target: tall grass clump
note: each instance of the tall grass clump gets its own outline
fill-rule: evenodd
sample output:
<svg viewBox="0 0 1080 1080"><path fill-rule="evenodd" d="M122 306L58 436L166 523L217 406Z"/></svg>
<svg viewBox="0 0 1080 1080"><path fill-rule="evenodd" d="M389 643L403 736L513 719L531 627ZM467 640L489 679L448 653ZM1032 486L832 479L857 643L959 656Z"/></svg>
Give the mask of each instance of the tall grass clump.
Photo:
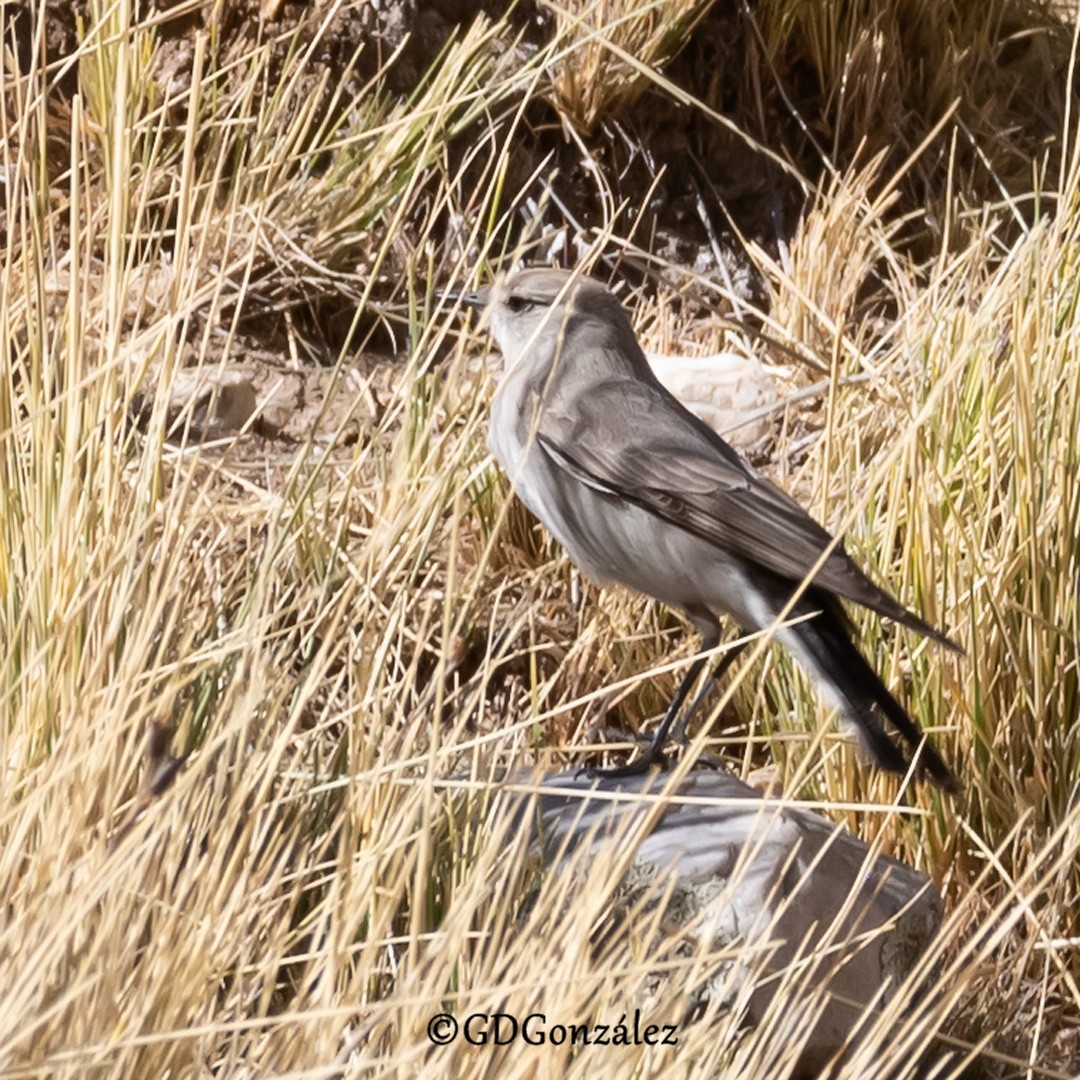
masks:
<svg viewBox="0 0 1080 1080"><path fill-rule="evenodd" d="M563 5L551 4L559 34L567 41L564 51L554 61L553 99L562 114L580 131L589 135L604 118L632 107L651 82L638 66L661 68L678 53L711 5L712 0L685 0L636 4L618 0L571 0ZM637 63L630 64L618 52L629 53Z"/></svg>

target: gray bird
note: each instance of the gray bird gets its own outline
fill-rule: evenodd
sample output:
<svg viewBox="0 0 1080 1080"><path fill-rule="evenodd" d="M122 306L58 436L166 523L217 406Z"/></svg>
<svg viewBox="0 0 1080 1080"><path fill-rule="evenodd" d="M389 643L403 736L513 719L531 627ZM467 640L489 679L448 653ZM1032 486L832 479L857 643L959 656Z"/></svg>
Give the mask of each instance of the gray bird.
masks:
<svg viewBox="0 0 1080 1080"><path fill-rule="evenodd" d="M719 645L721 612L749 632L770 628L834 539L794 501L743 461L718 435L686 409L656 379L618 299L600 282L559 270L531 268L461 299L487 312L491 331L505 359L505 372L492 404L488 443L521 498L589 577L600 583L620 583L683 611L700 635L702 654ZM776 629L775 636L810 674L824 697L852 722L869 756L882 768L903 775L910 758L887 733L887 719L933 782L953 792L957 787L953 774L851 641L851 626L839 600L851 600L960 652L950 640L872 583L837 542L787 616L803 621ZM610 776L632 775L664 761L662 748L684 701L708 658L700 654L687 672L647 752L629 765L600 772ZM729 650L720 667L735 657Z"/></svg>

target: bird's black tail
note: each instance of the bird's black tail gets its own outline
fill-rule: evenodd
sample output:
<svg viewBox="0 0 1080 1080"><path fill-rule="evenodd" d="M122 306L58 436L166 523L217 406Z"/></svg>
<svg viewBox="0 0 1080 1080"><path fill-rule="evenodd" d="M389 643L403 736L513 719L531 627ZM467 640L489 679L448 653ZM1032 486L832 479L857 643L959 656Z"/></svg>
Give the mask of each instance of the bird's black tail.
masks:
<svg viewBox="0 0 1080 1080"><path fill-rule="evenodd" d="M901 775L906 774L911 756L918 750L917 769L946 791L956 793L959 789L956 779L941 757L890 692L851 640L846 615L834 597L812 589L798 607L807 611L816 610L820 613L787 629L787 633L793 635L813 668L813 674L824 680L841 703L846 717L855 723L863 745L879 767ZM900 735L909 752L905 753L889 736L882 721L882 715Z"/></svg>

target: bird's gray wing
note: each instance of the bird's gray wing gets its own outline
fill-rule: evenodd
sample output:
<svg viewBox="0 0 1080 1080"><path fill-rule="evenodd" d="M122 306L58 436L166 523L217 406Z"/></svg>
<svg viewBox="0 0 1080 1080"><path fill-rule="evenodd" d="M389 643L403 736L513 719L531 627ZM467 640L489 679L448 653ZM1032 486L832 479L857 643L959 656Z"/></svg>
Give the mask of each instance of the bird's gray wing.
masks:
<svg viewBox="0 0 1080 1080"><path fill-rule="evenodd" d="M787 494L750 468L726 443L658 383L621 377L592 385L565 402L557 392L545 402L538 417L537 442L554 463L584 483L627 500L719 547L723 551L797 583L805 579L834 539ZM814 577L814 586L865 606L956 649L954 644L870 581L838 543Z"/></svg>

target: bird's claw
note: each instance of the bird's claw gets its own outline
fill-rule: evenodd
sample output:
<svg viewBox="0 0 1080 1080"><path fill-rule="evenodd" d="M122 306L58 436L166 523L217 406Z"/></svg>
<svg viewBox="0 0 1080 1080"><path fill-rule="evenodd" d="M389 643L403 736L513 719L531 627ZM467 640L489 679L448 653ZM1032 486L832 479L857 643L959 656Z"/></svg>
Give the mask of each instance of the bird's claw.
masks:
<svg viewBox="0 0 1080 1080"><path fill-rule="evenodd" d="M646 774L655 766L661 771L665 770L670 766L667 757L661 753L651 753L647 752L621 766L610 767L606 768L595 766L583 766L575 776L580 777L584 775L591 778L605 780L622 779L639 776Z"/></svg>

